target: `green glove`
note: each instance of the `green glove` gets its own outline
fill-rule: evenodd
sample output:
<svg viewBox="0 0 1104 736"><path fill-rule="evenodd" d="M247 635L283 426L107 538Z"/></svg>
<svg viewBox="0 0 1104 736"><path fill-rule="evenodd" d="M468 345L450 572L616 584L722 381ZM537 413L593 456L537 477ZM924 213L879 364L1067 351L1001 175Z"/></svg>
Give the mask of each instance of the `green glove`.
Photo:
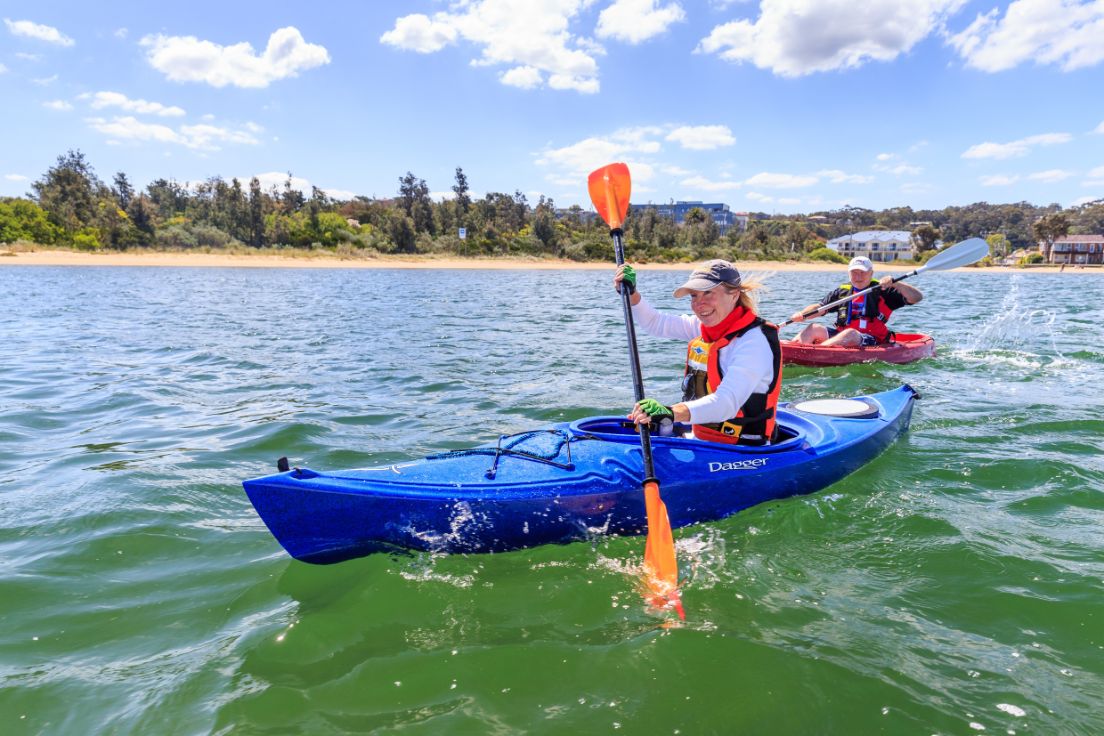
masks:
<svg viewBox="0 0 1104 736"><path fill-rule="evenodd" d="M638 402L640 409L650 416L655 421L660 421L664 419L668 419L673 420L674 417L672 408L661 403L653 399L646 398Z"/></svg>
<svg viewBox="0 0 1104 736"><path fill-rule="evenodd" d="M622 272L622 284L627 285L629 294L636 292L636 273L632 266L628 264L625 264Z"/></svg>

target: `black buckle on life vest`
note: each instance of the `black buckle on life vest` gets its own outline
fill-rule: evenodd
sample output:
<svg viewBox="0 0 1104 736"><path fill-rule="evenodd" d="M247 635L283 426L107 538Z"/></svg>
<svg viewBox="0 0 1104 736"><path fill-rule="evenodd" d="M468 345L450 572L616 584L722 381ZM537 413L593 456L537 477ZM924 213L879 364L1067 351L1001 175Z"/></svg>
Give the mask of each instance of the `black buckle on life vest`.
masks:
<svg viewBox="0 0 1104 736"><path fill-rule="evenodd" d="M743 426L761 421L765 421L775 416L775 409L772 407L757 415L750 417L738 417L728 420L727 423Z"/></svg>

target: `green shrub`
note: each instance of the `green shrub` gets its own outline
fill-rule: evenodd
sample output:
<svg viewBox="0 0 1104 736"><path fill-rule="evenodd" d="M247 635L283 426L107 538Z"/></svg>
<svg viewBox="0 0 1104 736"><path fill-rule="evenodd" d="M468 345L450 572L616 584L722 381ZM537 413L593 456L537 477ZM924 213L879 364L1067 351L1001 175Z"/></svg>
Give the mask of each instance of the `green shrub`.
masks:
<svg viewBox="0 0 1104 736"><path fill-rule="evenodd" d="M613 261L613 246L609 238L589 238L582 241L568 244L564 249L564 257L576 261L593 261L608 260Z"/></svg>
<svg viewBox="0 0 1104 736"><path fill-rule="evenodd" d="M843 264L849 263L847 259L837 252L826 247L820 247L811 251L807 257L809 260Z"/></svg>
<svg viewBox="0 0 1104 736"><path fill-rule="evenodd" d="M232 243L236 242L234 238L222 230L214 226L208 225L196 225L191 228L197 243L200 247L216 248L223 248Z"/></svg>
<svg viewBox="0 0 1104 736"><path fill-rule="evenodd" d="M174 224L157 230L155 236L154 240L156 247L164 249L191 249L197 247L197 240L193 233L186 227L180 224Z"/></svg>
<svg viewBox="0 0 1104 736"><path fill-rule="evenodd" d="M102 243L100 242L99 235L95 228L85 228L73 235L73 246L80 250L98 250L102 248Z"/></svg>

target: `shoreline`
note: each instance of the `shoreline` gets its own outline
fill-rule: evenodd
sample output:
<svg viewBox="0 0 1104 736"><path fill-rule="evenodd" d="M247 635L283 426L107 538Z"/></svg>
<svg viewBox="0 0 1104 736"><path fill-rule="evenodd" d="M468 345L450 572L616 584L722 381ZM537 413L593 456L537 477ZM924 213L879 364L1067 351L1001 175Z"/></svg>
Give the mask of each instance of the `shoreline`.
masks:
<svg viewBox="0 0 1104 736"><path fill-rule="evenodd" d="M546 270L613 270L613 263L581 262L559 259L515 258L469 258L422 256L381 256L373 258L352 258L328 254L284 255L270 254L136 252L94 253L60 250L34 250L30 251L0 251L0 266L92 266L115 267L319 268L396 269L511 270L531 269ZM843 270L843 264L778 261L734 261L737 268L747 271L838 272ZM995 266L977 268L967 267L954 270L984 273L1045 273L1100 274L1104 269L1067 267L1063 270L1059 264L1026 268ZM639 270L681 270L693 268L693 263L669 264L634 264ZM915 264L877 264L876 272L906 272L916 268Z"/></svg>

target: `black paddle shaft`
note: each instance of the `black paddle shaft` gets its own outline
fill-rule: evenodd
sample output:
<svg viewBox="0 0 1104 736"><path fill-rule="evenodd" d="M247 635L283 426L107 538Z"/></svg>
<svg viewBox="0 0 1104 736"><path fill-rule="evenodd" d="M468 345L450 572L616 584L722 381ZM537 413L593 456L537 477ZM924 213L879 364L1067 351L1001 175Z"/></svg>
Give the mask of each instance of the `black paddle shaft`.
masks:
<svg viewBox="0 0 1104 736"><path fill-rule="evenodd" d="M630 291L623 283L620 290L629 348L630 366L632 375L635 401L639 403L644 397L644 393L639 356L630 300ZM645 481L656 481L650 439L650 433L648 425L639 425L645 476ZM624 249L621 229L617 228L610 231L614 242L616 263L619 267L624 264Z"/></svg>

